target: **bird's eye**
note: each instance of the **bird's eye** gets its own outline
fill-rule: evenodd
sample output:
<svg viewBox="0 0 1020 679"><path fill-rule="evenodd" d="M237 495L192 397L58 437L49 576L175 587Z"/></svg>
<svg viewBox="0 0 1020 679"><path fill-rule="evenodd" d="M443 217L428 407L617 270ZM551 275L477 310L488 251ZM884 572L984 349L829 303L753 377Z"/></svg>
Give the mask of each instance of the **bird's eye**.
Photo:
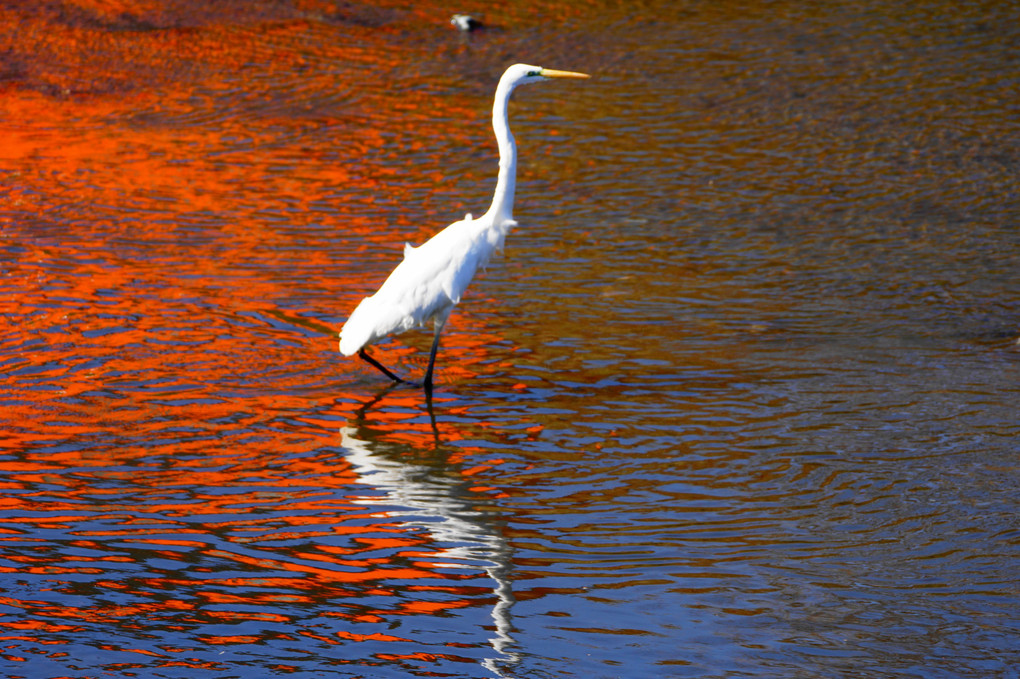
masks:
<svg viewBox="0 0 1020 679"><path fill-rule="evenodd" d="M533 71L531 71L527 74L529 78L530 77L540 77L541 75L541 71L537 70Z"/></svg>

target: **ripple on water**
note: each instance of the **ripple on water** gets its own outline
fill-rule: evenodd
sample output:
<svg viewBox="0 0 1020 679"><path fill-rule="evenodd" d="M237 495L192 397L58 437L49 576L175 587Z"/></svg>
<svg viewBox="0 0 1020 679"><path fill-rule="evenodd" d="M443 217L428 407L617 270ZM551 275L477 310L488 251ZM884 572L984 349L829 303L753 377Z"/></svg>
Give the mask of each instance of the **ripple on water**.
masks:
<svg viewBox="0 0 1020 679"><path fill-rule="evenodd" d="M649 12L561 5L538 16L515 7L493 8L492 31L464 37L428 17L430 8L291 7L277 3L235 22L226 4L183 21L139 6L122 16L83 6L0 51L12 120L2 149L7 187L0 210L0 470L3 667L11 676L64 676L71 671L188 677L275 673L404 676L1009 676L1016 656L1016 350L1015 146L1011 124L1013 9L930 4L902 8L648 7ZM518 220L504 258L475 283L444 334L434 403L336 354L336 330L355 302L381 282L406 239L417 243L465 212L485 209L494 181L493 143L487 125L493 76L523 53L554 67L592 69L597 77L575 89L521 90L511 111L521 151ZM376 348L401 374L420 375L430 337L420 332ZM97 45L109 53L84 92L55 95Z"/></svg>

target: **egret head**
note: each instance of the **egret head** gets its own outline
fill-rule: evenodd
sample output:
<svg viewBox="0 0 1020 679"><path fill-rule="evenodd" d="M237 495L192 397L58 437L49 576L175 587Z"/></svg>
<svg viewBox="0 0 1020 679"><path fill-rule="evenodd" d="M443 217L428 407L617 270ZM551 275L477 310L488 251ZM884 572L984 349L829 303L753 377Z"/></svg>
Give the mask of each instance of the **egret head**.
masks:
<svg viewBox="0 0 1020 679"><path fill-rule="evenodd" d="M515 86L521 84L543 81L552 78L564 78L585 79L590 77L589 75L582 73L549 69L525 64L517 64L507 69L502 79Z"/></svg>

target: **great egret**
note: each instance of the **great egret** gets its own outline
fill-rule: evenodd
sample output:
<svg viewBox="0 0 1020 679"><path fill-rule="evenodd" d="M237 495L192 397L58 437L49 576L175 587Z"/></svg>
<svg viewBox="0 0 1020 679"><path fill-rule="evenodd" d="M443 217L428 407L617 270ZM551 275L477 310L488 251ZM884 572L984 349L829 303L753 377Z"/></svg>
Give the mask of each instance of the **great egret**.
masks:
<svg viewBox="0 0 1020 679"><path fill-rule="evenodd" d="M508 124L508 103L513 90L519 85L554 78L589 78L587 74L517 64L508 68L500 79L495 95L492 120L499 151L499 172L492 204L486 213L476 220L468 213L464 219L448 226L418 248L405 243L404 258L374 295L362 299L342 328L339 347L344 356L356 354L395 381L404 381L365 352L366 347L392 333L399 333L432 320L435 331L423 386L428 393L432 390L434 365L441 332L454 306L458 303L479 266L484 266L494 252L502 249L506 232L516 224L512 216L516 178L516 145Z"/></svg>

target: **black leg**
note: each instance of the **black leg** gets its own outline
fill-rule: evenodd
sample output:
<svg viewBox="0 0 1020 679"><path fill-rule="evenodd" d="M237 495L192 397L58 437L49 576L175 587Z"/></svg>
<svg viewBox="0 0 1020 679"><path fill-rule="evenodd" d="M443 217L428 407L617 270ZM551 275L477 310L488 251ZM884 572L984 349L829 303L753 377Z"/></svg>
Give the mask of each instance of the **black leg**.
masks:
<svg viewBox="0 0 1020 679"><path fill-rule="evenodd" d="M433 387L433 377L434 365L439 343L440 333L445 322L445 318L442 323L436 322L433 342L431 347L429 361L424 383L424 387L427 393L431 394Z"/></svg>
<svg viewBox="0 0 1020 679"><path fill-rule="evenodd" d="M367 353L363 347L358 353L359 357L376 368L392 380L398 382L405 382L402 379L389 370L376 360L369 355Z"/></svg>

